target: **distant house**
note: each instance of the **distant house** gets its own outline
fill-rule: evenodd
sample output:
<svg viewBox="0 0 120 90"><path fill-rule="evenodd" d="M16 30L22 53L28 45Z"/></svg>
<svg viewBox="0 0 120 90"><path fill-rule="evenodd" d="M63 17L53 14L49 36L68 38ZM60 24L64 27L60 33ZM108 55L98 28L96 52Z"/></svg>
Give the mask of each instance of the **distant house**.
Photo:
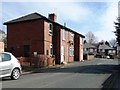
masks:
<svg viewBox="0 0 120 90"><path fill-rule="evenodd" d="M13 53L16 56L20 56L29 57L33 55L35 53L45 55L54 55L55 57L55 63L58 64L62 63L63 62L68 62L79 61L83 59L83 39L85 36L67 27L56 22L56 20L57 16L53 13L48 15L48 18L38 13L34 13L9 21L4 23L4 25L7 25L7 44L9 51Z"/></svg>
<svg viewBox="0 0 120 90"><path fill-rule="evenodd" d="M89 43L85 43L84 46L84 54L91 54L96 55L97 51L97 47L94 45Z"/></svg>
<svg viewBox="0 0 120 90"><path fill-rule="evenodd" d="M88 43L84 43L84 49L83 47L84 53L84 60L93 60L97 52L97 48L96 45L95 45Z"/></svg>
<svg viewBox="0 0 120 90"><path fill-rule="evenodd" d="M102 55L104 57L108 56L109 55L115 55L116 54L116 50L113 48L107 45L105 45L104 42L101 46L100 44L98 48L98 54L99 52L101 56Z"/></svg>

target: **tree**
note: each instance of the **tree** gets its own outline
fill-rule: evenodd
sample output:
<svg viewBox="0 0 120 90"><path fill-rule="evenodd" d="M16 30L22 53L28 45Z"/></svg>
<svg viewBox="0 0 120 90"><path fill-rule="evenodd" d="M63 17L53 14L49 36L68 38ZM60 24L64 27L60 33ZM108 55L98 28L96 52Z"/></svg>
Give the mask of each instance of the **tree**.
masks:
<svg viewBox="0 0 120 90"><path fill-rule="evenodd" d="M86 39L85 41L84 39L84 44L87 43Z"/></svg>
<svg viewBox="0 0 120 90"><path fill-rule="evenodd" d="M95 35L90 31L85 35L86 42L92 44L97 42L97 39Z"/></svg>
<svg viewBox="0 0 120 90"><path fill-rule="evenodd" d="M112 48L113 46L113 48L117 46L117 43L115 39L110 40L109 42L111 46Z"/></svg>
<svg viewBox="0 0 120 90"><path fill-rule="evenodd" d="M7 44L7 36L5 32L1 30L0 31L0 42L4 42L6 48Z"/></svg>
<svg viewBox="0 0 120 90"><path fill-rule="evenodd" d="M120 47L120 17L118 17L117 22L114 22L116 30L115 32L114 32L117 37L117 39L116 37L117 43Z"/></svg>
<svg viewBox="0 0 120 90"><path fill-rule="evenodd" d="M105 45L110 46L109 42L107 41L106 40Z"/></svg>

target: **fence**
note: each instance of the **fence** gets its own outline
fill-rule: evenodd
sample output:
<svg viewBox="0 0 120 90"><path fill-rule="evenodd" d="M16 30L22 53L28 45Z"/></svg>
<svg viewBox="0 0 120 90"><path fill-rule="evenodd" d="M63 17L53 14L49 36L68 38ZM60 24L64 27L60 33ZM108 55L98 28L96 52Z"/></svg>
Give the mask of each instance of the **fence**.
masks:
<svg viewBox="0 0 120 90"><path fill-rule="evenodd" d="M54 60L55 60L54 56L53 56L39 55L35 57L20 57L16 58L20 61L22 68L23 66L23 70L25 67L36 67L34 68L39 67L37 68L45 67L50 65L54 65Z"/></svg>

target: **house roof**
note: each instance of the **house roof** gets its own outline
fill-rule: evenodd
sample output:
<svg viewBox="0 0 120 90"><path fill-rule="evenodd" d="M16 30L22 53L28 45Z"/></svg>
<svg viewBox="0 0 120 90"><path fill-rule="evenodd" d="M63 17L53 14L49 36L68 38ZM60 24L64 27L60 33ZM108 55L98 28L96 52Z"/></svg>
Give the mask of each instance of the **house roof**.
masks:
<svg viewBox="0 0 120 90"><path fill-rule="evenodd" d="M26 21L38 19L45 18L43 16L37 13L31 13L33 14L26 15L16 19L9 21L4 23L5 25L13 23Z"/></svg>
<svg viewBox="0 0 120 90"><path fill-rule="evenodd" d="M99 48L100 49L107 50L111 50L115 48L109 47L108 45L102 44L104 45L100 45Z"/></svg>
<svg viewBox="0 0 120 90"><path fill-rule="evenodd" d="M89 43L85 43L84 46L84 48L98 48L96 46Z"/></svg>
<svg viewBox="0 0 120 90"><path fill-rule="evenodd" d="M35 12L36 13L29 14L16 19L9 21L5 22L4 25L8 25L9 24L21 22L33 20L43 19L48 21L52 23L54 23L64 28L65 29L66 29L71 32L78 34L80 37L85 38L85 36L75 31L70 29L70 28L65 27L65 26L51 20L52 19L47 18L44 16L40 14Z"/></svg>

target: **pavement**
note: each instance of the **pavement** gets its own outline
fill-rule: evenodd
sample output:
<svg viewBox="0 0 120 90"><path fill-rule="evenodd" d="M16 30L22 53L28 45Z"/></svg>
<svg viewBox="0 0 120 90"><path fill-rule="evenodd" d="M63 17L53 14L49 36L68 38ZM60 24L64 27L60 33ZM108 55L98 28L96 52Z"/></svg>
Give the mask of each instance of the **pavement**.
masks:
<svg viewBox="0 0 120 90"><path fill-rule="evenodd" d="M32 73L42 70L42 71L48 69L55 69L64 68L66 66L71 66L75 64L75 62L71 63L58 65L59 64L55 65L53 65L45 67L40 68L36 68L30 71L23 71L22 74L23 75L31 74Z"/></svg>

